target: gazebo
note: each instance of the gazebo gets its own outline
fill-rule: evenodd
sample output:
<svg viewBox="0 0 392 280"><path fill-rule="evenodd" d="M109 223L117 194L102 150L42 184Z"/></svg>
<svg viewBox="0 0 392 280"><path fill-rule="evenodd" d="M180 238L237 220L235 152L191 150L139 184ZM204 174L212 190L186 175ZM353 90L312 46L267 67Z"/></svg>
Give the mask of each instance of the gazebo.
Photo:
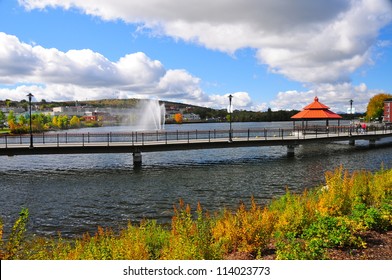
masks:
<svg viewBox="0 0 392 280"><path fill-rule="evenodd" d="M308 121L321 121L325 120L326 122L326 128L328 131L329 121L330 120L338 120L338 127L340 124L340 119L342 119L343 118L339 115L329 110L329 107L319 102L319 100L317 96L316 96L313 102L305 107L304 107L302 111L291 117L294 121L294 128L295 126L295 121L300 120L302 121L302 129L307 129L308 127Z"/></svg>

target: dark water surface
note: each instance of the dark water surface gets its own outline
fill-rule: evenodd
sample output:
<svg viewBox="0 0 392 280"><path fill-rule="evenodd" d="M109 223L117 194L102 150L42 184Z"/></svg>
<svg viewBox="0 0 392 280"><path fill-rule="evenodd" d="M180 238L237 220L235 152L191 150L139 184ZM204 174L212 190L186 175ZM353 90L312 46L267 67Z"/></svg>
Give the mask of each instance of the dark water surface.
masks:
<svg viewBox="0 0 392 280"><path fill-rule="evenodd" d="M241 201L248 202L253 194L259 203L266 203L272 198L283 194L287 188L294 192L324 184L324 172L343 165L347 170L379 170L382 164L386 167L392 167L392 147L387 139L373 149L367 148L367 142L358 142L356 148L343 143L301 146L296 148L294 158L286 158L286 147L265 147L147 153L143 153L143 169L133 171L132 154L59 155L1 157L0 174L0 215L8 230L24 206L30 210L29 232L41 235L52 236L60 230L63 236L75 236L88 231L94 233L98 225L115 229L126 226L128 221L137 222L144 218L156 219L163 223L170 222L173 206L181 197L194 208L199 201L205 209L212 211L225 207L235 209ZM166 130L185 130L222 128L220 124L194 124L196 125L166 126ZM234 125L234 129L241 127L267 127L288 126L292 123L247 123ZM124 131L131 128L116 127L98 129L108 131Z"/></svg>

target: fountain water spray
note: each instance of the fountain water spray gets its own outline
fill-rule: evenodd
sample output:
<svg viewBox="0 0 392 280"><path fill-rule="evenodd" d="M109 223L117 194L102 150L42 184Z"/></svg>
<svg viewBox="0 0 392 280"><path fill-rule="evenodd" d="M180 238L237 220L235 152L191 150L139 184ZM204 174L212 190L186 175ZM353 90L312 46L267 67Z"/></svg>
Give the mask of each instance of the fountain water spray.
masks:
<svg viewBox="0 0 392 280"><path fill-rule="evenodd" d="M165 116L166 112L164 104L160 104L158 100L141 100L139 103L139 107L136 126L137 125L138 129L143 130L160 130L164 129L165 121Z"/></svg>

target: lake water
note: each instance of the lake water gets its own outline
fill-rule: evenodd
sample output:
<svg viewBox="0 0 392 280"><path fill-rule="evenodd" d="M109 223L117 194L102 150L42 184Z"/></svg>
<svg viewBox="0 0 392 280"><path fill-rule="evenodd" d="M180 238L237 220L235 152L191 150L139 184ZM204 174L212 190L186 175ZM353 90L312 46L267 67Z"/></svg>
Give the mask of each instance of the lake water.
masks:
<svg viewBox="0 0 392 280"><path fill-rule="evenodd" d="M7 232L23 207L28 208L30 212L29 232L47 236L54 236L60 231L63 236L78 236L86 232L94 233L98 225L115 229L125 227L129 221L138 222L144 218L155 219L162 223L169 223L173 213L173 206L182 198L195 209L198 201L206 209L214 211L224 208L235 209L241 201L248 203L252 194L259 203L266 203L272 198L283 194L287 188L295 193L324 183L324 171L333 170L341 165L350 170L366 169L371 171L380 169L382 163L386 167L392 167L392 139L387 139L372 149L367 148L368 142L358 142L356 148L344 143L299 146L295 150L295 156L291 158L286 157L287 147L262 147L147 153L143 153L143 169L133 170L132 154L58 155L0 157L0 215L5 223ZM228 129L228 124L201 124L166 125L165 130L189 130ZM291 122L280 123L233 123L233 129L274 127L291 127ZM105 127L79 130L76 132L109 132L131 131L132 127Z"/></svg>

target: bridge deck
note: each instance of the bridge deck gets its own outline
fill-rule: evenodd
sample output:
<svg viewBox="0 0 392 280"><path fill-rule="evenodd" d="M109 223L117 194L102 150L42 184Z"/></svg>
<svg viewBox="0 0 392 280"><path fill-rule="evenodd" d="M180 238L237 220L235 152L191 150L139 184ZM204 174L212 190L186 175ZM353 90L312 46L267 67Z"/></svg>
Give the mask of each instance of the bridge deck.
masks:
<svg viewBox="0 0 392 280"><path fill-rule="evenodd" d="M229 131L218 130L208 131L164 131L119 133L101 133L97 134L89 133L58 133L34 134L32 138L32 147L30 147L30 135L6 136L0 137L0 155L6 155L10 156L19 155L58 154L109 153L126 153L202 149L228 148L262 146L295 146L310 143L319 143L343 141L368 140L374 142L385 137L392 137L392 129L375 130L364 133L351 132L347 127L339 127L329 131L308 131L288 129L280 129L238 130L232 131L232 142L229 141Z"/></svg>

